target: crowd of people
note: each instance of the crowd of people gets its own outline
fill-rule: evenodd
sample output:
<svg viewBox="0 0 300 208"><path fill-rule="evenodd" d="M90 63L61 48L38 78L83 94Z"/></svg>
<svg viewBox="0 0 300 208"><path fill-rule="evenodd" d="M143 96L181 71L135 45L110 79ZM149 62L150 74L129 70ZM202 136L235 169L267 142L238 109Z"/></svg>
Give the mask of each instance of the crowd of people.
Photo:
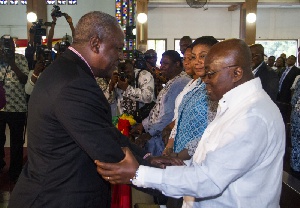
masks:
<svg viewBox="0 0 300 208"><path fill-rule="evenodd" d="M0 112L0 169L5 166L4 158L5 130L7 124L10 129L10 179L16 183L10 199L9 207L111 207L111 184L128 184L159 197L163 196L166 207L279 207L286 136L285 131L287 122L291 122L291 169L300 173L300 69L295 66L296 57L290 54L289 58L269 56L266 62L264 48L261 44L248 45L241 39L230 39L219 42L212 36L202 36L193 41L188 35L180 39L180 48L183 58L174 50L167 50L162 55L160 66L156 65L157 55L154 49L147 50L140 59L123 59L124 33L114 16L95 11L82 16L74 29L71 16L65 16L71 28L73 40L54 56L51 52L56 18L52 20L47 46L35 45L32 34L28 45L26 57L15 53L13 38L5 36L9 44L11 53L0 51L0 76L6 92L6 105ZM130 131L132 142L112 124L112 116L119 116L123 114L131 114L138 122ZM22 170L23 158L24 129L27 120L28 160ZM285 121L280 110L283 105L290 107L291 120ZM28 95L28 117L26 99ZM32 57L36 51L36 61Z"/></svg>

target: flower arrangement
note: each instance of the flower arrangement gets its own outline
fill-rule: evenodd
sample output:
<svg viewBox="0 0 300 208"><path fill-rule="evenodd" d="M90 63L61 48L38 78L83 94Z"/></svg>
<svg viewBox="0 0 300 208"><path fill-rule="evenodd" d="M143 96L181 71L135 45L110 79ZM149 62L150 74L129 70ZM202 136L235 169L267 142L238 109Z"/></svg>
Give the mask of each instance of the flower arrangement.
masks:
<svg viewBox="0 0 300 208"><path fill-rule="evenodd" d="M131 208L131 187L127 185L113 185L112 197L111 208ZM128 137L129 137L130 128L131 126L136 124L136 122L132 115L127 114L123 114L119 116L114 116L112 119L113 124L120 130L122 134Z"/></svg>
<svg viewBox="0 0 300 208"><path fill-rule="evenodd" d="M129 137L129 133L130 129L131 126L136 124L136 122L132 115L127 114L123 113L125 114L121 114L123 115L113 117L113 124L120 130L122 134L128 137Z"/></svg>

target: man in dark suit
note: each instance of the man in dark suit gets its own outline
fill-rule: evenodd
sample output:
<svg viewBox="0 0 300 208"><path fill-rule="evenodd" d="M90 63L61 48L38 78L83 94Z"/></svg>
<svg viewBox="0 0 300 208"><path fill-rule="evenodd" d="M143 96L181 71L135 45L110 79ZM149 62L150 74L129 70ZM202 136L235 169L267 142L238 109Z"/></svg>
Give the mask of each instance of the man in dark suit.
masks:
<svg viewBox="0 0 300 208"><path fill-rule="evenodd" d="M279 85L279 90L277 98L277 101L290 104L291 100L291 87L297 75L300 75L300 69L295 66L296 61L296 57L293 55L292 55L288 57L287 62L287 66L285 70L280 74L279 73L280 78Z"/></svg>
<svg viewBox="0 0 300 208"><path fill-rule="evenodd" d="M276 101L277 94L278 92L279 80L277 75L274 70L271 69L264 61L264 47L260 44L254 44L250 46L250 48L252 55L252 71L255 77L259 77L261 80L262 86L263 88L271 98L274 101Z"/></svg>
<svg viewBox="0 0 300 208"><path fill-rule="evenodd" d="M124 34L116 19L110 15L100 12L91 12L81 17L77 25L73 44L44 71L36 83L29 102L28 119L28 160L12 193L9 204L9 208L44 207L62 208L71 207L110 208L110 184L99 176L93 161L97 159L108 162L120 162L124 157L121 147L129 147L140 162L145 163L145 158L150 158L146 152L134 145L113 126L110 107L102 91L97 84L95 77L111 77L112 71L123 56Z"/></svg>

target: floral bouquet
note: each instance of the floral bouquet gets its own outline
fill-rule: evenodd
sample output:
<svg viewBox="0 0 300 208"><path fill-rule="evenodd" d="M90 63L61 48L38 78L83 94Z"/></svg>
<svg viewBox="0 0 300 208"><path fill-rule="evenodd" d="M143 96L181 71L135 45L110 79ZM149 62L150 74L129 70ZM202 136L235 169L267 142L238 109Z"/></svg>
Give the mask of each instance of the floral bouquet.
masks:
<svg viewBox="0 0 300 208"><path fill-rule="evenodd" d="M126 185L113 185L112 199L111 208L131 208L131 190L130 186ZM120 116L114 116L112 119L113 124L120 130L122 134L128 137L129 137L129 134L131 126L136 124L136 122L133 117L132 115L127 114L123 114Z"/></svg>
<svg viewBox="0 0 300 208"><path fill-rule="evenodd" d="M114 125L120 130L122 134L128 137L129 137L130 127L136 124L136 122L132 115L126 114L125 113L119 116L114 116L112 120Z"/></svg>

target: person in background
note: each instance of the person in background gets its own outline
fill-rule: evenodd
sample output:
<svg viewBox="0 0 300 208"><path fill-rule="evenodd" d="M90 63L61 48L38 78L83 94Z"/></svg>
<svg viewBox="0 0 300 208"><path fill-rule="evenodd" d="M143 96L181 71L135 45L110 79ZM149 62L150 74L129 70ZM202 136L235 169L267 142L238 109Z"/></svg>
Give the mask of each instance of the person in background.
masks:
<svg viewBox="0 0 300 208"><path fill-rule="evenodd" d="M121 114L126 113L132 115L134 115L137 109L141 108L143 106L147 103L151 103L155 99L154 88L154 81L153 77L150 72L145 69L135 69L132 60L126 60L120 63L118 67L118 73L113 73L110 84L110 86L116 86L117 100L119 112Z"/></svg>
<svg viewBox="0 0 300 208"><path fill-rule="evenodd" d="M191 40L190 36L183 36L180 40L179 44L180 46L180 50L182 54L183 56L184 54L184 53L187 47L191 44L192 44L192 38Z"/></svg>
<svg viewBox="0 0 300 208"><path fill-rule="evenodd" d="M275 60L275 56L269 56L267 61L267 65L273 69L274 70L277 68L274 66Z"/></svg>
<svg viewBox="0 0 300 208"><path fill-rule="evenodd" d="M182 64L181 59L179 53L173 50L169 50L164 52L162 56L160 69L163 76L169 79L165 87L161 90L159 94L155 105L150 112L149 116L142 121L143 122L138 124L131 130L131 134L137 136L136 143L141 146L145 146L146 151L150 152L152 155L156 156L161 155L165 145L162 139L162 132L165 127L171 122L174 116L174 112L175 100L178 95L184 87L191 79L182 69Z"/></svg>
<svg viewBox="0 0 300 208"><path fill-rule="evenodd" d="M111 88L110 85L111 87L110 81L111 83L111 78L106 78L96 77L96 81L98 85L101 89L105 96L107 100L110 105L111 109L111 113L113 117L115 116L119 116L120 113L119 112L117 105L117 100L116 93L114 89L115 89L115 85L114 84ZM117 71L117 67L116 67L114 72L113 73Z"/></svg>
<svg viewBox="0 0 300 208"><path fill-rule="evenodd" d="M300 77L300 75L296 76L296 77L293 84L291 88L292 94L292 96L295 89L296 84ZM297 58L298 62L298 67L300 67L300 46L298 49L298 60Z"/></svg>
<svg viewBox="0 0 300 208"><path fill-rule="evenodd" d="M27 78L29 72L28 63L24 55L15 53L15 45L11 35L3 35L0 40L0 80L3 81L3 85L5 90L6 103L5 107L1 109L0 114L0 170L2 170L5 165L4 157L5 157L4 147L6 140L5 130L7 124L10 130L10 157L9 178L12 183L16 183L21 172L23 164L23 154L24 132L26 121L27 103L24 88Z"/></svg>
<svg viewBox="0 0 300 208"><path fill-rule="evenodd" d="M177 97L175 101L174 116L172 122L163 129L162 133L162 137L165 144L166 146L170 138L169 137L171 132L174 127L178 114L178 108L180 103L179 99L182 99L183 94L181 97L182 91ZM192 50L191 45L186 48L183 58L183 68L187 75L188 75L194 79L195 73L193 69L193 67L191 63L192 61ZM163 156L167 152L171 150L173 150L173 148L165 147L164 151L163 152ZM184 91L184 90L186 87L182 90Z"/></svg>
<svg viewBox="0 0 300 208"><path fill-rule="evenodd" d="M155 50L154 49L151 49L147 50L144 54L144 58L146 62L147 67L148 69L153 71L153 67L154 68L158 67L156 63L157 61L157 54Z"/></svg>
<svg viewBox="0 0 300 208"><path fill-rule="evenodd" d="M200 139L209 122L213 120L217 107L217 103L213 102L208 99L204 81L203 80L205 74L204 61L206 55L212 46L218 42L213 36L203 36L198 38L191 44L192 52L192 60L191 62L194 73L193 80L190 81L176 99L177 108L175 108L174 116L175 124L172 131L164 152L165 155L170 155L174 151L175 156L185 160L190 159L193 155Z"/></svg>
<svg viewBox="0 0 300 208"><path fill-rule="evenodd" d="M36 52L36 57L37 61L34 66L34 69L29 71L28 77L27 81L25 85L25 90L26 94L30 96L37 80L46 67L50 65L52 62L51 52L46 45L41 45Z"/></svg>
<svg viewBox="0 0 300 208"><path fill-rule="evenodd" d="M276 67L275 71L278 76L285 70L285 59L281 57L279 57L276 59L275 66Z"/></svg>
<svg viewBox="0 0 300 208"><path fill-rule="evenodd" d="M167 82L168 81L162 74L159 68L156 63L157 61L157 54L155 50L151 49L148 49L144 54L144 58L146 62L147 69L152 75L154 79L155 85L155 98L157 97L159 93L163 88Z"/></svg>
<svg viewBox="0 0 300 208"><path fill-rule="evenodd" d="M292 55L288 57L286 65L287 65L286 69L280 74L279 75L279 91L277 97L277 101L285 103L290 104L292 95L291 94L291 90L292 84L293 84L296 77L296 76L300 75L300 69L295 66L296 61L296 57L293 55Z"/></svg>
<svg viewBox="0 0 300 208"><path fill-rule="evenodd" d="M292 149L290 157L290 165L293 171L299 174L300 174L300 81L298 80L295 86L295 90L293 96L291 100L292 109L291 114L291 121L290 119L291 125L291 139Z"/></svg>
<svg viewBox="0 0 300 208"><path fill-rule="evenodd" d="M54 48L57 52L54 57L54 59L62 53L70 46L71 42L68 40L64 40L61 42L57 42L54 46ZM57 19L56 16L52 15L52 19L51 26L49 31L47 43L47 46L51 51L53 46L52 44L54 35L54 31ZM69 16L66 12L64 16L70 27L72 34L72 38L74 38L75 33L75 29L73 24L71 16Z"/></svg>
<svg viewBox="0 0 300 208"><path fill-rule="evenodd" d="M300 46L298 49L298 53L297 57L299 58L297 58L298 62L298 67L300 67Z"/></svg>
<svg viewBox="0 0 300 208"><path fill-rule="evenodd" d="M279 56L281 57L285 60L285 64L287 60L286 55L287 54L283 53Z"/></svg>
<svg viewBox="0 0 300 208"><path fill-rule="evenodd" d="M191 196L183 202L185 207L279 207L279 203L282 185L282 177L283 159L285 148L285 135L284 124L279 109L262 88L260 79L253 77L251 66L251 52L248 46L244 41L237 39L228 39L214 45L208 53L205 59L205 69L206 73L205 82L209 98L219 102L216 118L209 125L202 136L192 160L186 161L186 166L169 166L164 169L159 169L140 165L134 158L129 150L125 148L125 157L120 163L107 163L100 161L95 161L98 173L107 181L108 177L111 184L121 183L132 184L139 187L146 187L160 190L166 195L178 198L182 196Z"/></svg>
<svg viewBox="0 0 300 208"><path fill-rule="evenodd" d="M187 84L183 90L177 97L175 102L174 118L175 124L173 128L169 139L165 149L162 155L169 155L180 158L184 160L190 159L193 155L197 147L199 141L208 123L215 117L211 114L215 115L218 103L209 101L203 80L205 74L204 63L205 56L212 46L218 42L213 36L203 36L198 38L186 49L184 59L188 54L189 47L192 49L191 54L191 60L190 62L193 74L193 79ZM167 207L173 208L182 206L182 199L169 198L168 200Z"/></svg>
<svg viewBox="0 0 300 208"><path fill-rule="evenodd" d="M264 61L264 47L260 44L254 44L250 46L250 48L252 55L252 71L255 77L260 77L263 88L271 98L274 101L276 101L278 90L279 83L279 79L277 75Z"/></svg>
<svg viewBox="0 0 300 208"><path fill-rule="evenodd" d="M37 82L29 100L28 115L28 160L10 197L8 208L49 207L63 208L68 207L87 207L91 208L110 207L111 195L111 185L97 174L93 160L97 159L109 162L119 162L125 157L121 147L129 146L141 163L149 163L152 157L147 152L131 143L112 123L112 118L109 103L96 82L95 77L110 78L119 61L123 59L124 33L115 17L99 11L92 11L81 17L76 27L76 33L72 45L48 67L44 70Z"/></svg>

